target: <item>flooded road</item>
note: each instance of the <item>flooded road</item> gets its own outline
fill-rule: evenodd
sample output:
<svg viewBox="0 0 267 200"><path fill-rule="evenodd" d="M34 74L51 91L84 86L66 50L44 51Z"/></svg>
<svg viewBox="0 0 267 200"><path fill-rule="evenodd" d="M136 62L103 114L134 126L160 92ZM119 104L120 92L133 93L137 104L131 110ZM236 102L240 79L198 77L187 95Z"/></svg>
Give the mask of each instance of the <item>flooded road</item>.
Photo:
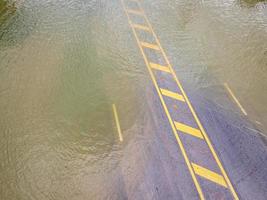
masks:
<svg viewBox="0 0 267 200"><path fill-rule="evenodd" d="M266 33L267 27L266 21L267 17L266 10L266 4L254 2L232 1L205 1L201 2L185 1L166 2L162 1L150 2L143 3L150 9L150 13L154 12L150 16L154 21L156 31L164 44L169 49L167 53L172 60L180 66L176 71L186 72L179 77L185 82L190 82L197 86L195 90L204 89L210 89L214 85L221 84L227 82L247 112L251 120L259 124L258 128L266 135L267 113L267 107L265 103L267 99L266 79L267 53ZM226 109L229 109L229 105L220 105ZM215 79L215 83L208 78ZM161 14L169 12L164 16ZM157 21L161 18L162 22ZM213 97L209 100L214 101Z"/></svg>
<svg viewBox="0 0 267 200"><path fill-rule="evenodd" d="M175 181L171 180L170 168L174 170L176 163L172 163L173 157L163 158L164 152L176 153L177 144L172 143L173 147L168 147L169 140L162 136L159 141L167 145L161 153L153 152L159 149L161 144L152 133L156 132L161 121L154 116L163 116L160 111L151 112L161 103L153 100L152 84L130 28L120 1L87 1L83 0L53 1L46 0L38 1L32 0L8 1L0 0L0 159L0 199L49 199L54 200L71 199L161 199L167 196L157 196L151 191L146 193L149 183L155 186L155 193L160 193L160 188L171 191L169 199L175 196ZM164 0L154 1L148 0L141 3L171 62L176 72L188 93L202 96L204 100L220 108L222 113L230 113L235 118L239 117L247 120L253 133L265 137L267 133L267 7L265 2L221 1L214 0L204 1ZM124 142L119 141L117 130L112 108L113 103L117 108ZM223 86L224 82L228 85L247 115L242 112L232 97ZM167 178L169 186L156 187L160 179ZM166 163L156 170L150 170L156 161ZM143 152L149 152L160 157L153 159ZM201 103L197 104L192 104L198 108L205 107ZM142 180L145 176L154 177L148 181ZM153 160L150 165L145 165L146 160ZM161 171L168 175L160 175ZM139 184L140 189L135 192Z"/></svg>

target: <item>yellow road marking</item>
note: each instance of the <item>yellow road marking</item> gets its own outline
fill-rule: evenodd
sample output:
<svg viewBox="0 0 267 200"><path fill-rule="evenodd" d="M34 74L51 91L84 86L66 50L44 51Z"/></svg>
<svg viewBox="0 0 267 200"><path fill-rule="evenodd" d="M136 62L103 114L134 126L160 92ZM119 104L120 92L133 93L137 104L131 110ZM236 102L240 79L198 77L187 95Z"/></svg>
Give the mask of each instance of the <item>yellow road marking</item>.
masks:
<svg viewBox="0 0 267 200"><path fill-rule="evenodd" d="M142 7L141 6L139 1L136 1L138 4L143 13L143 15L159 47L167 63L174 78L184 97L187 104L203 135L207 144L209 147L213 156L225 179L227 184L231 191L233 195L234 199L238 200L239 199L233 187L231 182L226 173L213 147L208 136L200 122L200 121L190 102L175 73L160 43L158 38L155 33ZM132 28L133 32L139 48L143 57L153 83L157 91L165 112L172 128L175 137L181 150L183 156L185 160L187 166L192 177L194 183L199 194L201 200L205 199L201 188L197 180L188 157L186 153L182 142L178 134L177 133L173 122L167 107L165 103L161 94L155 78L152 72L145 54L137 35L136 31ZM123 0L121 0L121 2L126 13L129 24L131 25L130 17L126 10L125 4L124 4Z"/></svg>
<svg viewBox="0 0 267 200"><path fill-rule="evenodd" d="M204 200L204 196L201 189L196 177L196 176L193 170L190 162L185 150L182 142L177 132L172 119L169 112L167 107L164 101L159 88L157 84L156 80L151 69L149 65L149 63L146 57L143 49L139 40L136 32L134 28L132 28L134 36L136 40L141 53L144 59L146 66L151 77L153 83L156 89L158 94L164 110L171 126L173 133L180 148L183 156L185 160L187 166L192 177L194 183L196 187L199 194L201 200ZM131 24L130 18L126 10L126 8L124 4L123 0L121 0L121 2L127 16L128 21L131 26ZM153 31L151 28L151 25L149 24L151 31ZM153 33L154 36L154 31Z"/></svg>
<svg viewBox="0 0 267 200"><path fill-rule="evenodd" d="M234 199L238 200L239 198L226 172L223 167L221 162L216 153L210 140L199 119L184 90L174 71L172 66L169 61L165 52L162 47L158 38L154 31L152 26L144 12L144 11L138 0L137 3L138 3L140 8L144 14L144 17L147 23L150 28L152 33L156 40L157 44L158 44L167 63L170 68L170 69L177 84L177 85L180 89L188 105L190 110L200 129L210 149L213 156L223 175L233 195ZM204 198L203 194L199 186L196 185L198 191L201 199L205 199Z"/></svg>
<svg viewBox="0 0 267 200"><path fill-rule="evenodd" d="M137 15L143 16L143 12L137 10L127 9L126 11L129 13Z"/></svg>
<svg viewBox="0 0 267 200"><path fill-rule="evenodd" d="M184 101L183 102L185 101L182 95L179 94L165 89L160 88L160 90L162 94L162 95L170 97L180 101Z"/></svg>
<svg viewBox="0 0 267 200"><path fill-rule="evenodd" d="M200 166L194 163L192 163L192 166L196 174L204 178L209 180L222 186L227 188L227 184L224 179L224 177L210 170Z"/></svg>
<svg viewBox="0 0 267 200"><path fill-rule="evenodd" d="M227 90L231 96L238 106L242 112L243 114L247 116L247 113L243 107L240 103L237 98L234 94L230 88L227 83L224 83L224 85Z"/></svg>
<svg viewBox="0 0 267 200"><path fill-rule="evenodd" d="M156 50L160 50L160 49L157 45L148 43L146 42L140 42L141 46L143 46L143 47L152 49Z"/></svg>
<svg viewBox="0 0 267 200"><path fill-rule="evenodd" d="M162 71L166 72L171 73L169 68L165 66L160 65L155 63L150 62L149 64L151 68Z"/></svg>
<svg viewBox="0 0 267 200"><path fill-rule="evenodd" d="M119 139L122 143L123 139L121 129L118 116L116 106L115 104L112 104L113 111L116 125L119 137Z"/></svg>
<svg viewBox="0 0 267 200"><path fill-rule="evenodd" d="M199 138L202 139L204 139L200 130L197 129L186 125L175 121L175 123L174 121L176 129L183 132Z"/></svg>
<svg viewBox="0 0 267 200"><path fill-rule="evenodd" d="M132 24L133 27L137 29L143 30L149 32L150 32L150 29L148 27L138 24Z"/></svg>

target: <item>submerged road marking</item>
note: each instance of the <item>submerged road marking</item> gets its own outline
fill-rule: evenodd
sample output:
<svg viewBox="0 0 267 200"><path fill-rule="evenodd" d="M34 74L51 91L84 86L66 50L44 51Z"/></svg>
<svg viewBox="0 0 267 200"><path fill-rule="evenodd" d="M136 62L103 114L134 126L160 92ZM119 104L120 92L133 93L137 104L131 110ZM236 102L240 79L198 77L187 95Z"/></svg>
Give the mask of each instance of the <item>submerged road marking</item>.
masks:
<svg viewBox="0 0 267 200"><path fill-rule="evenodd" d="M143 16L143 13L141 11L137 10L127 9L126 11L129 13L137 15Z"/></svg>
<svg viewBox="0 0 267 200"><path fill-rule="evenodd" d="M146 26L145 26L138 24L133 24L132 22L132 26L137 29L143 30L149 32L150 32L150 29Z"/></svg>
<svg viewBox="0 0 267 200"><path fill-rule="evenodd" d="M234 199L238 200L239 198L222 164L216 153L210 140L199 119L184 90L174 71L172 66L169 61L165 52L162 47L160 42L152 27L152 26L147 17L142 7L138 1L140 8L144 14L144 18L145 18L151 30L154 37L155 37L156 41L158 44L167 63L170 68L178 87L179 87L182 93L183 94L189 108L201 131L209 148L210 148L211 152L225 179L227 183L234 198ZM201 191L200 197L204 199L202 192Z"/></svg>
<svg viewBox="0 0 267 200"><path fill-rule="evenodd" d="M183 101L185 101L183 96L177 93L164 89L160 88L160 90L162 94L163 95L177 100L185 102Z"/></svg>
<svg viewBox="0 0 267 200"><path fill-rule="evenodd" d="M157 81L149 64L149 62L142 45L142 41L139 40L136 30L132 26L130 16L127 11L123 0L121 0L122 5L127 17L129 23L131 27L141 53L144 59L147 68L159 97L166 115L168 119L172 129L174 135L180 148L180 149L193 180L200 198L201 199L205 199L202 190L198 181L196 177L196 174L192 167L192 163L190 162L182 141L175 127L174 122L171 116L167 106L164 100L159 87ZM150 29L151 33L154 37L157 45L163 56L167 64L170 69L171 73L187 104L199 128L203 135L204 139L210 150L222 174L222 177L225 179L226 185L230 190L232 194L234 199L238 200L239 199L233 187L231 182L222 165L214 149L208 136L200 122L200 121L189 100L170 63L152 27L143 9L138 0L135 0L139 6L140 10L142 10L143 16L146 22Z"/></svg>
<svg viewBox="0 0 267 200"><path fill-rule="evenodd" d="M227 90L233 99L240 109L242 113L246 116L247 116L247 113L243 107L240 103L239 101L230 88L227 83L224 83L224 86Z"/></svg>
<svg viewBox="0 0 267 200"><path fill-rule="evenodd" d="M123 139L121 129L118 116L116 106L115 104L112 104L113 111L116 125L119 137L119 139L122 143Z"/></svg>
<svg viewBox="0 0 267 200"><path fill-rule="evenodd" d="M169 68L165 66L160 65L155 63L149 62L150 67L157 70L163 71L169 73L171 73Z"/></svg>
<svg viewBox="0 0 267 200"><path fill-rule="evenodd" d="M134 28L132 28L134 36L137 42L139 48L144 60L149 73L153 83L156 89L158 94L164 110L171 126L173 133L181 150L183 156L185 160L187 166L192 177L194 183L196 187L199 194L201 200L204 200L204 196L201 189L193 170L190 162L188 157L187 156L185 149L181 140L177 132L172 119L169 112L167 107L164 101L159 88L157 84L156 80L151 69L149 65L148 59L147 59L143 49L139 40L136 32ZM131 26L131 21L129 15L126 10L123 0L121 0L123 7L127 16L128 22ZM151 31L153 31L152 28Z"/></svg>
<svg viewBox="0 0 267 200"><path fill-rule="evenodd" d="M224 179L223 176L220 175L206 168L200 166L194 163L192 163L192 166L196 174L202 177L218 184L222 186L227 188L227 184Z"/></svg>
<svg viewBox="0 0 267 200"><path fill-rule="evenodd" d="M143 47L152 49L156 50L160 50L160 49L157 45L145 42L140 42L141 46Z"/></svg>
<svg viewBox="0 0 267 200"><path fill-rule="evenodd" d="M175 121L175 123L174 121L176 129L183 132L184 133L186 133L199 138L202 139L204 139L200 130L197 129L181 123Z"/></svg>

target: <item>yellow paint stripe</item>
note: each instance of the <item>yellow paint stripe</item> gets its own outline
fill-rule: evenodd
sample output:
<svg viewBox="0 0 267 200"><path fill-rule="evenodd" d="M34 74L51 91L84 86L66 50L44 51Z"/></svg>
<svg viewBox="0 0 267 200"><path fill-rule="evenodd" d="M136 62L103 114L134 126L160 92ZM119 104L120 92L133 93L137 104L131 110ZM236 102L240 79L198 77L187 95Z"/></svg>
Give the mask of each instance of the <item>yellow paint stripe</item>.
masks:
<svg viewBox="0 0 267 200"><path fill-rule="evenodd" d="M129 13L137 15L143 16L143 12L142 12L138 10L127 9L126 11Z"/></svg>
<svg viewBox="0 0 267 200"><path fill-rule="evenodd" d="M186 125L175 121L175 123L174 121L176 129L183 132L199 138L202 139L204 139L200 130L197 129Z"/></svg>
<svg viewBox="0 0 267 200"><path fill-rule="evenodd" d="M143 57L149 73L151 77L153 83L156 89L158 94L164 110L171 126L173 133L180 148L183 156L185 160L187 166L191 175L193 181L195 185L201 200L204 200L204 196L201 188L198 182L195 174L192 168L191 164L187 155L185 149L181 140L177 132L172 119L169 112L167 107L164 101L162 96L158 85L151 69L149 65L148 59L147 59L143 49L139 40L136 32L135 29L132 28L134 36L136 40L141 53ZM126 8L124 4L123 0L121 0L121 2L127 16L128 21L131 26L131 24L130 18L126 10ZM151 28L151 25L149 24L151 31L153 31ZM154 36L154 31L153 33Z"/></svg>
<svg viewBox="0 0 267 200"><path fill-rule="evenodd" d="M227 90L231 96L238 106L242 112L243 114L247 116L247 113L243 107L240 103L239 101L230 88L227 83L224 83L224 85Z"/></svg>
<svg viewBox="0 0 267 200"><path fill-rule="evenodd" d="M156 40L157 44L158 44L167 63L170 68L171 72L173 75L178 87L179 87L188 105L190 110L200 129L214 157L223 175L232 193L235 200L238 200L239 198L227 174L223 167L221 162L216 153L211 142L200 121L196 113L183 88L174 71L172 66L169 61L165 52L162 47L158 38L154 31L152 26L144 12L143 8L141 6L139 0L138 2L139 6L143 13L144 13L144 17L147 23L150 28L152 33ZM201 189L198 184L197 186L195 181L194 179L195 184L200 195L200 199L204 199L204 197Z"/></svg>
<svg viewBox="0 0 267 200"><path fill-rule="evenodd" d="M222 186L227 188L227 184L224 179L223 176L216 173L206 168L200 166L194 163L192 163L192 166L196 174L204 178L209 180Z"/></svg>
<svg viewBox="0 0 267 200"><path fill-rule="evenodd" d="M152 49L156 50L160 50L160 49L157 45L148 43L146 42L140 42L141 46L143 46L143 47Z"/></svg>
<svg viewBox="0 0 267 200"><path fill-rule="evenodd" d="M132 24L133 27L137 29L143 30L149 32L150 32L150 29L146 26L145 26L138 24Z"/></svg>
<svg viewBox="0 0 267 200"><path fill-rule="evenodd" d="M180 101L184 101L183 102L185 101L182 95L179 94L168 90L164 89L161 88L160 90L162 94L162 95L170 97Z"/></svg>
<svg viewBox="0 0 267 200"><path fill-rule="evenodd" d="M149 64L151 68L162 71L166 72L171 73L169 68L165 66L160 65L155 63L150 62Z"/></svg>
<svg viewBox="0 0 267 200"><path fill-rule="evenodd" d="M112 104L113 111L116 125L119 137L119 139L122 143L123 139L121 129L118 116L116 106L115 104Z"/></svg>

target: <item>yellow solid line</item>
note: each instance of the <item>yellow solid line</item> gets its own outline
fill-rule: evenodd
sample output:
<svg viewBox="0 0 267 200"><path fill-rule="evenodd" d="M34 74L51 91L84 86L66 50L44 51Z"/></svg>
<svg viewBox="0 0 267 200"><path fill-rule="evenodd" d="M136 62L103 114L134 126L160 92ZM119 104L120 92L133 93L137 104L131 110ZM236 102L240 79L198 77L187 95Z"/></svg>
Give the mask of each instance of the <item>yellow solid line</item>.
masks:
<svg viewBox="0 0 267 200"><path fill-rule="evenodd" d="M143 47L152 49L156 50L160 50L160 49L157 45L148 43L146 42L140 42L141 46L143 46Z"/></svg>
<svg viewBox="0 0 267 200"><path fill-rule="evenodd" d="M162 94L162 95L170 97L180 101L184 101L183 102L185 101L182 95L179 94L165 89L160 88L160 90Z"/></svg>
<svg viewBox="0 0 267 200"><path fill-rule="evenodd" d="M116 125L119 137L119 139L122 143L123 139L121 129L118 116L117 111L115 104L112 104L113 111Z"/></svg>
<svg viewBox="0 0 267 200"><path fill-rule="evenodd" d="M148 27L138 24L132 24L132 25L134 28L146 31L150 32L150 29Z"/></svg>
<svg viewBox="0 0 267 200"><path fill-rule="evenodd" d="M144 12L143 8L141 6L139 0L138 2L139 6L143 13L144 13L144 17L147 23L150 28L152 33L155 38L157 43L159 46L168 65L169 66L172 73L176 82L182 93L188 105L190 110L194 117L209 147L223 175L233 195L234 199L238 200L239 198L236 193L231 182L220 161L211 143L209 138L202 125L200 122L200 121L187 96L183 88L174 71L172 66L169 61L166 54L161 45L159 40L152 27L147 17ZM200 198L203 199L204 199L201 189L200 189L202 197Z"/></svg>
<svg viewBox="0 0 267 200"><path fill-rule="evenodd" d="M247 116L247 113L243 107L240 103L237 98L229 87L227 83L224 83L224 85L227 90L231 96L238 106L242 112L243 114Z"/></svg>
<svg viewBox="0 0 267 200"><path fill-rule="evenodd" d="M193 170L190 162L185 150L182 142L179 136L176 131L174 124L167 107L160 92L160 90L158 86L155 78L151 69L149 65L149 63L146 57L143 49L141 45L136 32L135 29L132 28L133 32L139 48L143 57L148 70L151 77L153 83L156 89L163 107L168 119L172 129L173 133L180 148L183 156L192 178L198 192L201 200L204 200L204 196L201 189L196 177L196 176ZM131 25L130 17L126 11L126 9L123 0L121 0L121 2L127 16L129 24ZM152 28L151 31L153 31Z"/></svg>
<svg viewBox="0 0 267 200"><path fill-rule="evenodd" d="M162 71L166 72L171 73L168 67L164 66L154 63L150 62L149 64L151 68Z"/></svg>
<svg viewBox="0 0 267 200"><path fill-rule="evenodd" d="M183 132L199 138L202 139L204 139L200 130L197 129L186 125L175 121L174 124L175 122L176 129Z"/></svg>
<svg viewBox="0 0 267 200"><path fill-rule="evenodd" d="M143 16L143 12L137 10L127 9L126 11L129 13Z"/></svg>
<svg viewBox="0 0 267 200"><path fill-rule="evenodd" d="M224 179L223 176L220 175L210 170L200 166L194 163L192 163L193 168L196 174L204 178L209 180L222 186L227 188L227 184Z"/></svg>

